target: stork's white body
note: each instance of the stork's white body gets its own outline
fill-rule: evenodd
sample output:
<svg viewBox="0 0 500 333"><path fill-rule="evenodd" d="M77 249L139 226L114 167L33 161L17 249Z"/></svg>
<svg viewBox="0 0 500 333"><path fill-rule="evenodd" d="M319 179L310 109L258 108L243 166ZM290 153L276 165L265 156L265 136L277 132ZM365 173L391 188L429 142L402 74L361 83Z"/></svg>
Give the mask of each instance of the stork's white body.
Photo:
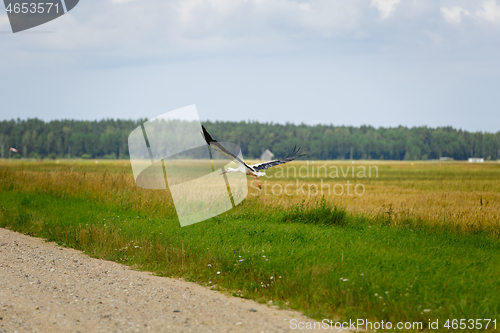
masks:
<svg viewBox="0 0 500 333"><path fill-rule="evenodd" d="M258 177L265 176L266 174L265 172L253 171L256 169L251 169L240 163L236 162L238 164L238 168L237 169L231 168L230 167L225 170L224 173L229 172L240 172L247 175L250 175ZM249 165L249 167L253 167L255 165Z"/></svg>

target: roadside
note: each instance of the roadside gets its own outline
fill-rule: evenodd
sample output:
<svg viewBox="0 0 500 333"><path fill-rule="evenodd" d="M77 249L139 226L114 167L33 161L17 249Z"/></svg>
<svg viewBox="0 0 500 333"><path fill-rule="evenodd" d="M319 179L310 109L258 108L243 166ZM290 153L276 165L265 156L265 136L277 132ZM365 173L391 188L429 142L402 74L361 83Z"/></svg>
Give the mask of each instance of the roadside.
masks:
<svg viewBox="0 0 500 333"><path fill-rule="evenodd" d="M297 312L282 310L251 301L225 295L193 283L175 279L154 276L147 272L134 271L128 267L113 262L90 258L80 251L60 247L55 244L0 228L0 332L192 332L300 332L301 330L291 329L290 320L295 319L299 322L315 322ZM307 332L322 332L326 330L307 330ZM328 328L327 332L340 332Z"/></svg>

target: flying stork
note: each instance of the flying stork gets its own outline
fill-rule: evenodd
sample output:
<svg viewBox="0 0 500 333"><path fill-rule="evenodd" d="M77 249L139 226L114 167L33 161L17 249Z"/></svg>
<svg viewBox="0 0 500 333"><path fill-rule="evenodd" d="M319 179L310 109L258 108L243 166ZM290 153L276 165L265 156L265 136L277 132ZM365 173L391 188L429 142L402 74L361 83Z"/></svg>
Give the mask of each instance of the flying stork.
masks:
<svg viewBox="0 0 500 333"><path fill-rule="evenodd" d="M208 145L229 159L235 162L239 167L236 169L229 167L223 172L222 171L221 175L229 172L240 172L244 174L253 176L255 179L257 185L261 190L261 186L258 180L258 177L264 176L267 174L262 171L272 167L290 162L294 160L298 157L305 156L305 154L300 154L300 148L295 147L291 153L286 157L282 159L278 159L274 160L251 165L247 164L237 156L236 156L229 151L222 145L215 140L211 136L202 124L202 134L204 138Z"/></svg>

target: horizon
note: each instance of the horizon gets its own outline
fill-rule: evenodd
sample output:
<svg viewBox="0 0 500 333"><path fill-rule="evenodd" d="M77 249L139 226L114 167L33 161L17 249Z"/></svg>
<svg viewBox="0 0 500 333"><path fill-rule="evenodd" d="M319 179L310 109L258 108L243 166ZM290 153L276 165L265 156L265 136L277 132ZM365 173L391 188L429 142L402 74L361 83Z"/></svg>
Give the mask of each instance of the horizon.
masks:
<svg viewBox="0 0 500 333"><path fill-rule="evenodd" d="M472 131L462 128L458 128L450 125L438 126L435 127L426 125L414 126L396 125L398 126L374 126L366 124L356 125L350 125L329 123L319 123L313 124L288 122L282 123L270 121L271 122L262 122L258 120L242 120L238 121L205 119L200 122L225 123L246 123L244 124L256 123L264 125L280 125L284 126L288 125L313 127L316 126L330 126L335 127L358 128L367 127L375 129L389 129L404 128L408 129L421 128L425 128L433 130L442 129L450 129L456 131L460 131L472 133L486 133L495 134L500 133L500 129L496 131L492 131L482 130ZM0 122L7 121L16 121L14 122L23 121L36 120L43 121L44 123L68 121L73 121L98 122L111 120L114 121L128 121L137 122L150 120L147 118L139 118L135 119L129 118L112 118L90 119L86 119L66 118L46 120L34 117L35 118L13 118L0 120Z"/></svg>
<svg viewBox="0 0 500 333"><path fill-rule="evenodd" d="M255 122L214 122L208 121L203 123L219 142L230 142L239 146L245 157L259 157L266 148L279 155L286 156L294 145L304 148L312 159L349 159L420 160L436 159L446 156L459 160L476 157L500 159L500 132L471 132L450 127L440 128L418 127L377 128L369 126L365 127L348 127L329 125L266 124ZM0 143L2 154L6 145L12 147L22 147L23 156L55 156L63 154L92 157L101 156L112 158L119 156L131 156L130 147L142 146L129 141L140 133L140 138L144 140L142 130L153 128L152 136L156 138L154 129L172 126L174 133L169 130L161 131L166 137L162 140L154 140L155 151L165 151L164 142L174 140L172 147L178 148L179 136L175 135L175 129L182 128L187 136L183 144L204 145L204 140L194 144L190 140L202 139L198 135L201 129L199 120L179 119L195 109L181 110L167 118L161 116L155 119L162 121L155 126L154 120L123 120L107 119L93 122L84 120L67 120L47 122L39 120L0 122Z"/></svg>

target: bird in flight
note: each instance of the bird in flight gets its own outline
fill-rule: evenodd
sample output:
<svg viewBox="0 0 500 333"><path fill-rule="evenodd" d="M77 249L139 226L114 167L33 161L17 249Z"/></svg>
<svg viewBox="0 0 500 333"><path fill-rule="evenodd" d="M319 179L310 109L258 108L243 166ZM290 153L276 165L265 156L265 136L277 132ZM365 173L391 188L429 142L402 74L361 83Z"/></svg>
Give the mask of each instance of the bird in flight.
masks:
<svg viewBox="0 0 500 333"><path fill-rule="evenodd" d="M266 173L262 171L281 164L283 164L290 162L294 160L298 157L305 156L305 154L301 154L300 148L295 147L291 153L286 157L282 159L278 159L274 160L251 165L247 164L240 158L229 151L222 145L218 142L211 136L202 124L202 134L204 138L208 145L229 159L235 162L239 167L236 169L229 167L223 172L222 171L221 175L229 172L240 172L244 174L253 176L260 190L261 186L257 178L266 175Z"/></svg>

